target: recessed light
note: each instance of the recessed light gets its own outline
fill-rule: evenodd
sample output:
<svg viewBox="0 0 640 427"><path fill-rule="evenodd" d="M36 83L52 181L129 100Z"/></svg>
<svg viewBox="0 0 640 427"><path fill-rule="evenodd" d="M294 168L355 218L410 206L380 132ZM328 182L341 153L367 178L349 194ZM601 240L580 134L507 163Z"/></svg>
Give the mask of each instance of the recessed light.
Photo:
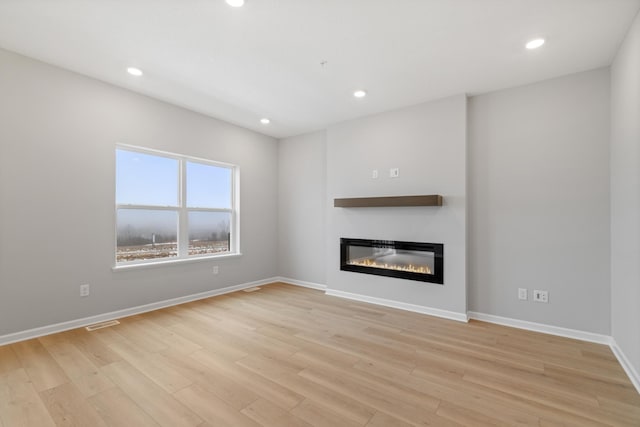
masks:
<svg viewBox="0 0 640 427"><path fill-rule="evenodd" d="M134 76L142 76L143 74L142 70L139 69L134 67L130 67L126 69L128 73Z"/></svg>
<svg viewBox="0 0 640 427"><path fill-rule="evenodd" d="M353 93L354 97L358 98L362 98L366 96L367 94L367 92L363 90L358 90Z"/></svg>
<svg viewBox="0 0 640 427"><path fill-rule="evenodd" d="M532 49L536 49L542 46L545 42L546 41L542 38L538 38L530 41L526 43L526 48L531 50Z"/></svg>
<svg viewBox="0 0 640 427"><path fill-rule="evenodd" d="M270 123L270 119L267 118L263 118L259 121L263 124L266 125Z"/></svg>
<svg viewBox="0 0 640 427"><path fill-rule="evenodd" d="M226 3L231 6L234 7L242 7L244 4L244 0L226 0Z"/></svg>

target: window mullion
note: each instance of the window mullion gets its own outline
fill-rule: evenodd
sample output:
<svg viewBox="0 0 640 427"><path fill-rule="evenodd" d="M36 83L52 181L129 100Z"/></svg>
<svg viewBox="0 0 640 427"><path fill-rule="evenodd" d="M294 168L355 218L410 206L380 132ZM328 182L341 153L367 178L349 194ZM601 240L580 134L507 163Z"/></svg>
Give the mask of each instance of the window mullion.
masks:
<svg viewBox="0 0 640 427"><path fill-rule="evenodd" d="M178 257L182 258L186 258L188 255L189 238L188 233L188 214L186 206L187 201L186 186L186 161L182 158L179 163L179 202L180 206L179 213L179 221L178 244L179 251L178 252Z"/></svg>

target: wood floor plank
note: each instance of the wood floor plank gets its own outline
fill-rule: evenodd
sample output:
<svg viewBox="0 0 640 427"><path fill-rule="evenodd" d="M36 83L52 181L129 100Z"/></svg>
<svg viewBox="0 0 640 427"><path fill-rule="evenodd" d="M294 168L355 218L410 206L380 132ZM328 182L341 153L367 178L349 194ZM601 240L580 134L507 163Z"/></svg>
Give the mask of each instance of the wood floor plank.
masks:
<svg viewBox="0 0 640 427"><path fill-rule="evenodd" d="M278 405L286 409L290 409L296 406L303 400L302 396L283 385L279 383L263 377L252 372L235 363L233 363L217 357L216 353L212 353L207 350L203 350L194 353L190 357L208 367L215 375L225 376L229 379L251 390Z"/></svg>
<svg viewBox="0 0 640 427"><path fill-rule="evenodd" d="M190 410L136 369L123 360L100 368L103 372L160 425L167 427L191 427L199 425L203 420Z"/></svg>
<svg viewBox="0 0 640 427"><path fill-rule="evenodd" d="M236 409L241 410L259 398L259 394L242 384L232 379L216 370L197 361L189 357L185 357L179 353L171 353L158 356L163 358L165 364L172 367L197 384L208 391L216 395L217 397Z"/></svg>
<svg viewBox="0 0 640 427"><path fill-rule="evenodd" d="M99 370L79 377L74 377L72 381L78 388L84 396L89 397L106 390L107 390L116 386Z"/></svg>
<svg viewBox="0 0 640 427"><path fill-rule="evenodd" d="M600 410L597 399L590 401L586 401L579 396L574 399L565 395L560 395L552 392L553 388L537 388L517 379L508 380L503 378L495 378L472 374L465 374L464 380L503 392L523 399L552 407L561 411L581 416L587 417L598 422L605 423L613 417ZM622 421L614 418L613 421Z"/></svg>
<svg viewBox="0 0 640 427"><path fill-rule="evenodd" d="M547 421L554 421L565 422L569 425L590 426L601 426L602 424L587 417L558 409L551 399L543 403L519 398L501 390L466 381L452 381L448 379L444 380L441 375L432 373L427 370L417 371L414 374L416 382L411 379L412 385L419 389L427 386L427 392L439 397L444 401L462 405L483 414L492 416L509 423L517 425L538 425L543 416ZM461 394L460 390L465 390Z"/></svg>
<svg viewBox="0 0 640 427"><path fill-rule="evenodd" d="M458 376L444 375L440 370L428 371L429 375L406 374L386 364L379 362L365 362L354 365L355 369L364 371L373 376L379 376L392 381L396 381L405 386L438 398L442 402L454 402L473 411L496 418L507 424L536 426L540 419L533 413L512 408L510 403L497 398L488 391L484 392L479 387L471 388Z"/></svg>
<svg viewBox="0 0 640 427"><path fill-rule="evenodd" d="M183 320L171 312L170 309L175 307L170 307L163 310L158 310L146 313L146 317L151 321L166 328L170 326L181 322Z"/></svg>
<svg viewBox="0 0 640 427"><path fill-rule="evenodd" d="M539 372L507 366L500 362L491 362L482 357L466 356L433 350L427 353L421 352L419 365L413 373L419 375L427 370L434 373L437 368L449 373L456 372L463 379L471 381L476 376L483 378L487 377L513 383L514 381L518 384L517 388L528 388L547 397L553 397L557 400L575 402L593 406L597 405L596 395L588 390L578 390L568 385L547 376L543 372Z"/></svg>
<svg viewBox="0 0 640 427"><path fill-rule="evenodd" d="M374 414L374 415L366 425L366 427L412 427L413 425L400 420L396 418L382 412L378 412Z"/></svg>
<svg viewBox="0 0 640 427"><path fill-rule="evenodd" d="M318 404L311 400L305 399L297 406L291 410L292 414L305 421L315 427L334 427L338 426L343 427L356 427L364 425L347 419L346 419L339 414L333 411L328 407Z"/></svg>
<svg viewBox="0 0 640 427"><path fill-rule="evenodd" d="M107 346L111 343L118 342L126 341L126 337L121 334L117 332L117 328L113 327L108 327L106 328L102 328L96 329L90 332L91 336L96 338Z"/></svg>
<svg viewBox="0 0 640 427"><path fill-rule="evenodd" d="M88 358L95 366L100 367L122 360L123 359L110 349L108 347L100 338L100 334L94 334L83 329L76 329L67 333L71 336L68 339L72 340L74 346Z"/></svg>
<svg viewBox="0 0 640 427"><path fill-rule="evenodd" d="M258 423L263 426L311 427L311 425L291 413L264 399L258 399L246 408L241 411L244 414Z"/></svg>
<svg viewBox="0 0 640 427"><path fill-rule="evenodd" d="M314 343L306 341L300 344L301 350L292 355L291 359L295 360L297 359L304 360L310 364L316 363L329 364L333 366L341 366L347 368L352 366L362 358L360 357L328 347Z"/></svg>
<svg viewBox="0 0 640 427"><path fill-rule="evenodd" d="M78 388L82 394L88 397L105 390L114 386L112 382L106 378L90 360L72 344L67 341L61 341L46 348L67 375Z"/></svg>
<svg viewBox="0 0 640 427"><path fill-rule="evenodd" d="M640 426L640 405L633 405L610 398L606 397L598 397L599 407L602 411L610 416L614 419L617 419L624 423L631 423L635 422Z"/></svg>
<svg viewBox="0 0 640 427"><path fill-rule="evenodd" d="M187 355L203 348L202 346L162 326L151 320L144 320L138 323L140 326L144 327L148 334L152 337L164 343L174 351Z"/></svg>
<svg viewBox="0 0 640 427"><path fill-rule="evenodd" d="M177 399L196 413L206 421L213 425L245 427L256 427L260 425L254 421L249 417L219 399L213 394L198 385L193 385L182 390L174 394Z"/></svg>
<svg viewBox="0 0 640 427"><path fill-rule="evenodd" d="M253 293L238 292L124 318L119 325L91 332L79 329L0 347L0 427L70 425L125 426L275 426L298 425L320 427L400 427L424 425L449 426L640 426L640 396L607 346L477 321L463 323L325 295L319 291L274 282Z"/></svg>
<svg viewBox="0 0 640 427"><path fill-rule="evenodd" d="M34 339L13 344L13 347L22 365L29 376L38 392L70 382L68 377L46 349L38 340Z"/></svg>
<svg viewBox="0 0 640 427"><path fill-rule="evenodd" d="M207 333L206 329L201 331L199 327L188 324L179 323L169 326L168 329L190 340L198 343L205 349L218 355L223 357L228 360L234 361L249 355L250 354L243 349L235 347L230 343L227 343L221 340L216 339Z"/></svg>
<svg viewBox="0 0 640 427"><path fill-rule="evenodd" d="M267 357L263 355L259 354L258 355L248 356L235 362L237 364L258 373L267 372L272 372L277 375L288 374L296 374L307 367L305 363L298 363L294 360L290 358Z"/></svg>
<svg viewBox="0 0 640 427"><path fill-rule="evenodd" d="M46 348L52 345L66 342L68 343L70 338L74 336L75 333L73 330L66 331L54 334L43 336L36 339Z"/></svg>
<svg viewBox="0 0 640 427"><path fill-rule="evenodd" d="M130 342L134 342L140 351L150 352L151 353L165 350L169 347L168 344L158 339L158 334L144 324L144 320L140 319L133 321L126 319L121 322L121 324L110 328L112 331L124 336L128 337Z"/></svg>
<svg viewBox="0 0 640 427"><path fill-rule="evenodd" d="M411 424L432 424L440 421L443 425L452 423L447 423L434 413L440 401L424 395L419 397L417 392L410 403L386 390L374 388L352 377L345 376L342 372L337 373L321 368L307 368L298 375L329 388L337 392L348 395L361 402ZM421 400L420 404L415 402Z"/></svg>
<svg viewBox="0 0 640 427"><path fill-rule="evenodd" d="M54 427L55 423L44 405L25 370L21 368L6 373L0 377L0 422L6 427Z"/></svg>
<svg viewBox="0 0 640 427"><path fill-rule="evenodd" d="M109 347L135 368L169 393L173 393L194 383L172 367L163 363L161 358L157 354L146 351L137 347L137 343L127 341L112 342Z"/></svg>
<svg viewBox="0 0 640 427"><path fill-rule="evenodd" d="M82 427L87 426L106 427L107 425L85 398L75 385L71 383L68 383L40 392L40 396L52 418L58 427Z"/></svg>
<svg viewBox="0 0 640 427"><path fill-rule="evenodd" d="M66 341L48 346L47 350L58 364L70 378L80 377L97 371L97 367L81 352L72 344Z"/></svg>
<svg viewBox="0 0 640 427"><path fill-rule="evenodd" d="M93 406L104 421L110 427L134 426L137 427L159 427L159 425L130 398L118 388L114 387L101 392L92 396L88 400Z"/></svg>
<svg viewBox="0 0 640 427"><path fill-rule="evenodd" d="M262 375L267 375L272 378L274 383L283 385L302 396L330 409L332 411L339 414L346 420L351 420L359 424L364 424L375 413L375 409L353 398L347 394L341 393L305 378L296 374L276 375L272 373L261 372Z"/></svg>
<svg viewBox="0 0 640 427"><path fill-rule="evenodd" d="M22 368L22 365L19 360L14 350L13 346L0 346L0 375L3 375L9 372Z"/></svg>
<svg viewBox="0 0 640 427"><path fill-rule="evenodd" d="M557 388L552 384L545 384L544 381L527 381L530 377L523 375L520 377L512 377L489 375L473 372L469 370L464 375L463 380L503 391L503 392L520 396L526 396L526 399L539 402L546 402L552 399L556 405L565 407L570 406L575 406L583 408L597 408L598 404L597 397L579 392L571 394Z"/></svg>
<svg viewBox="0 0 640 427"><path fill-rule="evenodd" d="M483 414L468 408L445 401L441 403L436 412L438 415L444 418L458 423L465 426L482 427L493 427L491 426L507 427L513 425L513 424L502 421L492 416Z"/></svg>
<svg viewBox="0 0 640 427"><path fill-rule="evenodd" d="M600 374L596 373L584 373L578 376L574 370L551 365L545 365L544 371L544 375L562 383L575 390L587 391L596 396L606 396L628 404L640 407L640 395L630 382L624 383L620 383L617 379L611 378L602 378Z"/></svg>

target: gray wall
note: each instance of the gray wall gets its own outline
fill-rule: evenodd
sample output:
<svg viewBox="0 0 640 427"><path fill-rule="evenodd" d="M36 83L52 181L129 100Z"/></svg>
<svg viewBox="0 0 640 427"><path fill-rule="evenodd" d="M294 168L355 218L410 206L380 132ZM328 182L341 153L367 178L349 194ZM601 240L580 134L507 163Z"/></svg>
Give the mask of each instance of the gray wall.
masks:
<svg viewBox="0 0 640 427"><path fill-rule="evenodd" d="M278 172L279 180L278 228L279 232L278 244L279 274L287 278L319 284L326 285L325 254L325 214L326 154L325 131L284 139L279 142Z"/></svg>
<svg viewBox="0 0 640 427"><path fill-rule="evenodd" d="M329 289L466 314L466 96L461 95L347 122L330 127L327 132L327 285ZM434 284L339 271L339 237L444 243L444 286ZM441 207L385 208L344 209L333 207L333 198L416 194L442 194L446 203ZM400 168L400 177L389 179L389 168ZM379 179L372 179L372 169L379 169Z"/></svg>
<svg viewBox="0 0 640 427"><path fill-rule="evenodd" d="M617 342L639 370L640 364L639 314L640 252L640 132L639 125L640 25L637 21L613 64L611 79L611 184L609 189L609 71L599 70L470 98L459 96L335 125L325 131L280 141L4 51L0 55L0 335L82 317L279 275L305 281L328 284L330 288L459 312L466 311L465 222L469 216L469 310L606 334L612 329ZM112 273L113 254L114 147L119 142L234 163L241 167L242 257ZM445 242L446 260L445 287L338 271L338 238L342 236ZM333 197L443 193L447 205L441 208L371 209L333 209ZM550 290L550 304L517 301L517 287ZM78 285L90 282L93 295L80 299ZM400 179L388 179L389 167L400 167ZM212 276L210 266L220 265L220 275ZM371 169L379 169L380 179L371 180ZM469 126L469 166L466 145L467 122ZM309 267L306 252L319 261Z"/></svg>
<svg viewBox="0 0 640 427"><path fill-rule="evenodd" d="M275 251L277 215L277 140L17 55L0 50L0 335L22 330L275 276L277 272L277 255ZM242 257L128 271L112 272L114 256L114 149L118 142L233 163L240 167L241 203L241 241ZM92 296L80 299L78 286L83 283L91 283ZM221 274L213 276L210 267L219 264Z"/></svg>
<svg viewBox="0 0 640 427"><path fill-rule="evenodd" d="M604 334L610 333L609 130L609 69L600 69L530 85L474 97L469 101L469 252L469 306L472 311ZM532 289L549 290L549 304L531 302ZM518 301L517 288L529 288L530 301Z"/></svg>
<svg viewBox="0 0 640 427"><path fill-rule="evenodd" d="M638 373L640 373L640 130L640 15L638 15L633 24L611 67L611 205L612 329L612 335Z"/></svg>

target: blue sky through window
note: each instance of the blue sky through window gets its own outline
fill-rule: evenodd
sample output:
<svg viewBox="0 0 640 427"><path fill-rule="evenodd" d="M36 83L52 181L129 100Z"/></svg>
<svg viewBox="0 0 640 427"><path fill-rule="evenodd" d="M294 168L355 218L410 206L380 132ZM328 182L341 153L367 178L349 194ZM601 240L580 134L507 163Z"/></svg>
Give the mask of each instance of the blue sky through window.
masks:
<svg viewBox="0 0 640 427"><path fill-rule="evenodd" d="M175 159L120 149L116 149L116 203L123 205L178 206L179 182L179 161ZM192 162L186 162L187 207L231 209L231 190L232 170L228 168Z"/></svg>
<svg viewBox="0 0 640 427"><path fill-rule="evenodd" d="M187 207L214 208L231 208L231 169L198 163L191 162L187 162L186 181L187 179Z"/></svg>
<svg viewBox="0 0 640 427"><path fill-rule="evenodd" d="M116 204L150 205L159 206L178 206L178 160L136 152L117 149L116 154Z"/></svg>

